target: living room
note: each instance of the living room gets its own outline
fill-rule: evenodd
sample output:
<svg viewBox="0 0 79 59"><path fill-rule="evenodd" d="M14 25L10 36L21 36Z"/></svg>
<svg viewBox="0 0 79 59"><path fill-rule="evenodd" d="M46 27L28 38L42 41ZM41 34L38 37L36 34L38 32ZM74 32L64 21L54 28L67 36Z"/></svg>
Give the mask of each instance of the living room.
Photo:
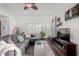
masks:
<svg viewBox="0 0 79 59"><path fill-rule="evenodd" d="M5 40L6 41L8 39L8 41L7 42L9 42L10 44L12 43L12 44L14 44L13 48L14 50L11 50L11 51L10 50L8 54L11 56L16 56L16 53L17 55L23 55L23 56L55 56L56 55L62 56L63 55L66 56L67 54L66 54L67 52L63 52L63 53L58 52L57 53L53 51L56 51L56 50L52 50L53 49L52 47L51 44L54 44L50 41L54 39L57 39L57 29L60 29L60 28L69 28L70 39L69 40L70 42L67 43L70 44L70 42L73 42L74 44L73 43L75 49L72 49L73 51L71 51L72 53L69 53L74 55L79 55L79 40L78 40L79 37L78 35L79 35L79 32L78 32L79 28L78 28L78 25L79 25L78 21L79 22L79 20L78 20L79 18L78 17L73 18L69 20L65 20L65 12L69 10L73 7L79 3L2 3L2 4L0 4L0 18L2 19L0 21L1 21L1 37L0 40L2 41L2 40ZM23 43L20 43L20 44L14 44L14 43L16 43L16 42L12 42L12 41L10 41L9 39L15 40L16 41L15 35L16 36L15 34L19 35L19 34L22 34L23 36L28 39L23 42ZM37 44L42 44L40 43L41 41L44 41L45 40L44 44L46 45L46 49L44 47L41 47L41 48L45 49L44 51L43 50L40 50L40 53L36 53L37 51L39 51L39 50L36 49L36 47L35 47L35 43L37 43ZM25 6L29 5L29 4L35 6L37 9L35 9L31 7L28 7L28 8L24 8ZM17 53L15 52L14 46L16 46L16 45L18 46L18 48L16 48L17 52L19 51L19 53ZM58 18L58 22L60 22L59 25L57 25L58 24L56 21L57 18ZM18 38L21 38L23 39L20 35ZM29 39L30 39L30 46L29 46ZM4 54L1 51L2 55ZM39 40L39 38L43 40ZM27 49L23 47L27 47ZM59 51L59 49L57 49L57 51ZM9 53L12 53L12 54L9 54ZM21 42L22 40L20 40ZM24 43L26 43L26 45ZM26 52L26 54L24 52ZM38 40L38 41L35 40ZM37 42L40 41L40 42ZM48 49L48 50L45 50ZM79 7L79 5L78 6ZM41 33L43 33L41 34ZM21 46L21 45L23 45ZM30 48L28 49L28 48ZM25 50L27 50L25 51ZM63 51L65 51L63 50ZM28 52L28 51L30 51ZM47 51L49 51L47 52ZM7 54L6 55L7 56ZM57 26L56 25L57 25ZM42 36L43 35L43 36ZM40 37L41 37L41 38ZM46 39L46 40L45 39ZM29 46L29 47L28 46ZM38 47L38 46L37 46ZM20 48L20 49L19 49ZM7 50L6 51L7 51ZM46 52L45 52L46 51ZM73 52L74 51L74 52ZM13 52L13 53L12 52ZM21 53L20 53L21 52ZM44 52L44 53L43 52ZM0 54L1 55L1 54ZM69 56L70 56L70 55ZM71 55L72 56L72 55Z"/></svg>

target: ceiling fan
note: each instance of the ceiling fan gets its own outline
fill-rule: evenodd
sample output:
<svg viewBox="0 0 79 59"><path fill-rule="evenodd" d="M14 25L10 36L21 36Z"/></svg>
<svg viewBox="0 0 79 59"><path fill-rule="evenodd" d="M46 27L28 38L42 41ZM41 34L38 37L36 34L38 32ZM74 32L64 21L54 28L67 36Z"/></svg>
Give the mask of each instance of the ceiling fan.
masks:
<svg viewBox="0 0 79 59"><path fill-rule="evenodd" d="M25 10L29 8L31 8L35 10L38 10L37 5L36 7L35 3L24 3L25 7L24 5L24 10Z"/></svg>

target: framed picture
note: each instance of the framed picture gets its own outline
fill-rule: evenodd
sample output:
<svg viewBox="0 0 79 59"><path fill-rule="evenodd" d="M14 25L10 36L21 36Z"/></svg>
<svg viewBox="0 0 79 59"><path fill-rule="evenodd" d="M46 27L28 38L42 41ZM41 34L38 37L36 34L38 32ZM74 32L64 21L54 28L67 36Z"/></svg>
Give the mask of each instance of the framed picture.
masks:
<svg viewBox="0 0 79 59"><path fill-rule="evenodd" d="M60 17L58 17L57 20L58 23L60 21Z"/></svg>
<svg viewBox="0 0 79 59"><path fill-rule="evenodd" d="M62 25L62 23L60 17L57 17L56 21L57 23L56 22L57 26L58 27Z"/></svg>
<svg viewBox="0 0 79 59"><path fill-rule="evenodd" d="M65 12L65 21L66 21L75 17L79 16L79 3L77 4L73 7Z"/></svg>
<svg viewBox="0 0 79 59"><path fill-rule="evenodd" d="M55 22L56 27L58 27L62 25L62 22L60 17L55 16L53 20L52 18L52 23Z"/></svg>
<svg viewBox="0 0 79 59"><path fill-rule="evenodd" d="M62 24L62 22L59 22L57 25L57 27L61 26Z"/></svg>

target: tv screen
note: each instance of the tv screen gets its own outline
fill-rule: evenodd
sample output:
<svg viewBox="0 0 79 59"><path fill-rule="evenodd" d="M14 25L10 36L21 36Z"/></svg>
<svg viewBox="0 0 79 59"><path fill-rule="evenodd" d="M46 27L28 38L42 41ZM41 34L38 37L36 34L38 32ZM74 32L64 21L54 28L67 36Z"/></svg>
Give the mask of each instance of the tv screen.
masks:
<svg viewBox="0 0 79 59"><path fill-rule="evenodd" d="M57 29L57 37L68 42L70 42L70 28L61 28Z"/></svg>

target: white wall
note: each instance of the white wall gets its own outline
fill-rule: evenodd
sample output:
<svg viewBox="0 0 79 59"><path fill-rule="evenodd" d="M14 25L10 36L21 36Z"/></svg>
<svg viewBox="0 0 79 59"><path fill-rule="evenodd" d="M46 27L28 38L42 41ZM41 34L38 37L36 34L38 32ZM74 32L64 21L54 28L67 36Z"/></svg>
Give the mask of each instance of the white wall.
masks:
<svg viewBox="0 0 79 59"><path fill-rule="evenodd" d="M0 15L2 15L8 17L9 23L9 34L12 34L12 30L16 23L15 22L15 16L10 13L9 12L9 11L4 9L0 3Z"/></svg>
<svg viewBox="0 0 79 59"><path fill-rule="evenodd" d="M64 20L64 16L65 12L62 12L57 15L59 15L60 14L62 22L63 22L63 25L58 28L70 28L70 40L75 43L77 44L77 52L78 54L76 55L79 55L79 16L70 20L66 21ZM68 7L67 9L69 9Z"/></svg>
<svg viewBox="0 0 79 59"><path fill-rule="evenodd" d="M75 43L77 44L78 52L77 50L79 56L79 17L72 19L63 23L63 26L60 26L64 28L66 27L70 28L70 40Z"/></svg>
<svg viewBox="0 0 79 59"><path fill-rule="evenodd" d="M17 27L20 27L20 30L26 32L26 24L30 24L28 23L33 24L46 24L50 26L51 24L52 16L48 15L49 16L45 15L47 16L42 15L44 16L33 15L35 16L26 16L22 17L24 16L18 17L17 18L16 23ZM48 29L50 29L49 27Z"/></svg>

